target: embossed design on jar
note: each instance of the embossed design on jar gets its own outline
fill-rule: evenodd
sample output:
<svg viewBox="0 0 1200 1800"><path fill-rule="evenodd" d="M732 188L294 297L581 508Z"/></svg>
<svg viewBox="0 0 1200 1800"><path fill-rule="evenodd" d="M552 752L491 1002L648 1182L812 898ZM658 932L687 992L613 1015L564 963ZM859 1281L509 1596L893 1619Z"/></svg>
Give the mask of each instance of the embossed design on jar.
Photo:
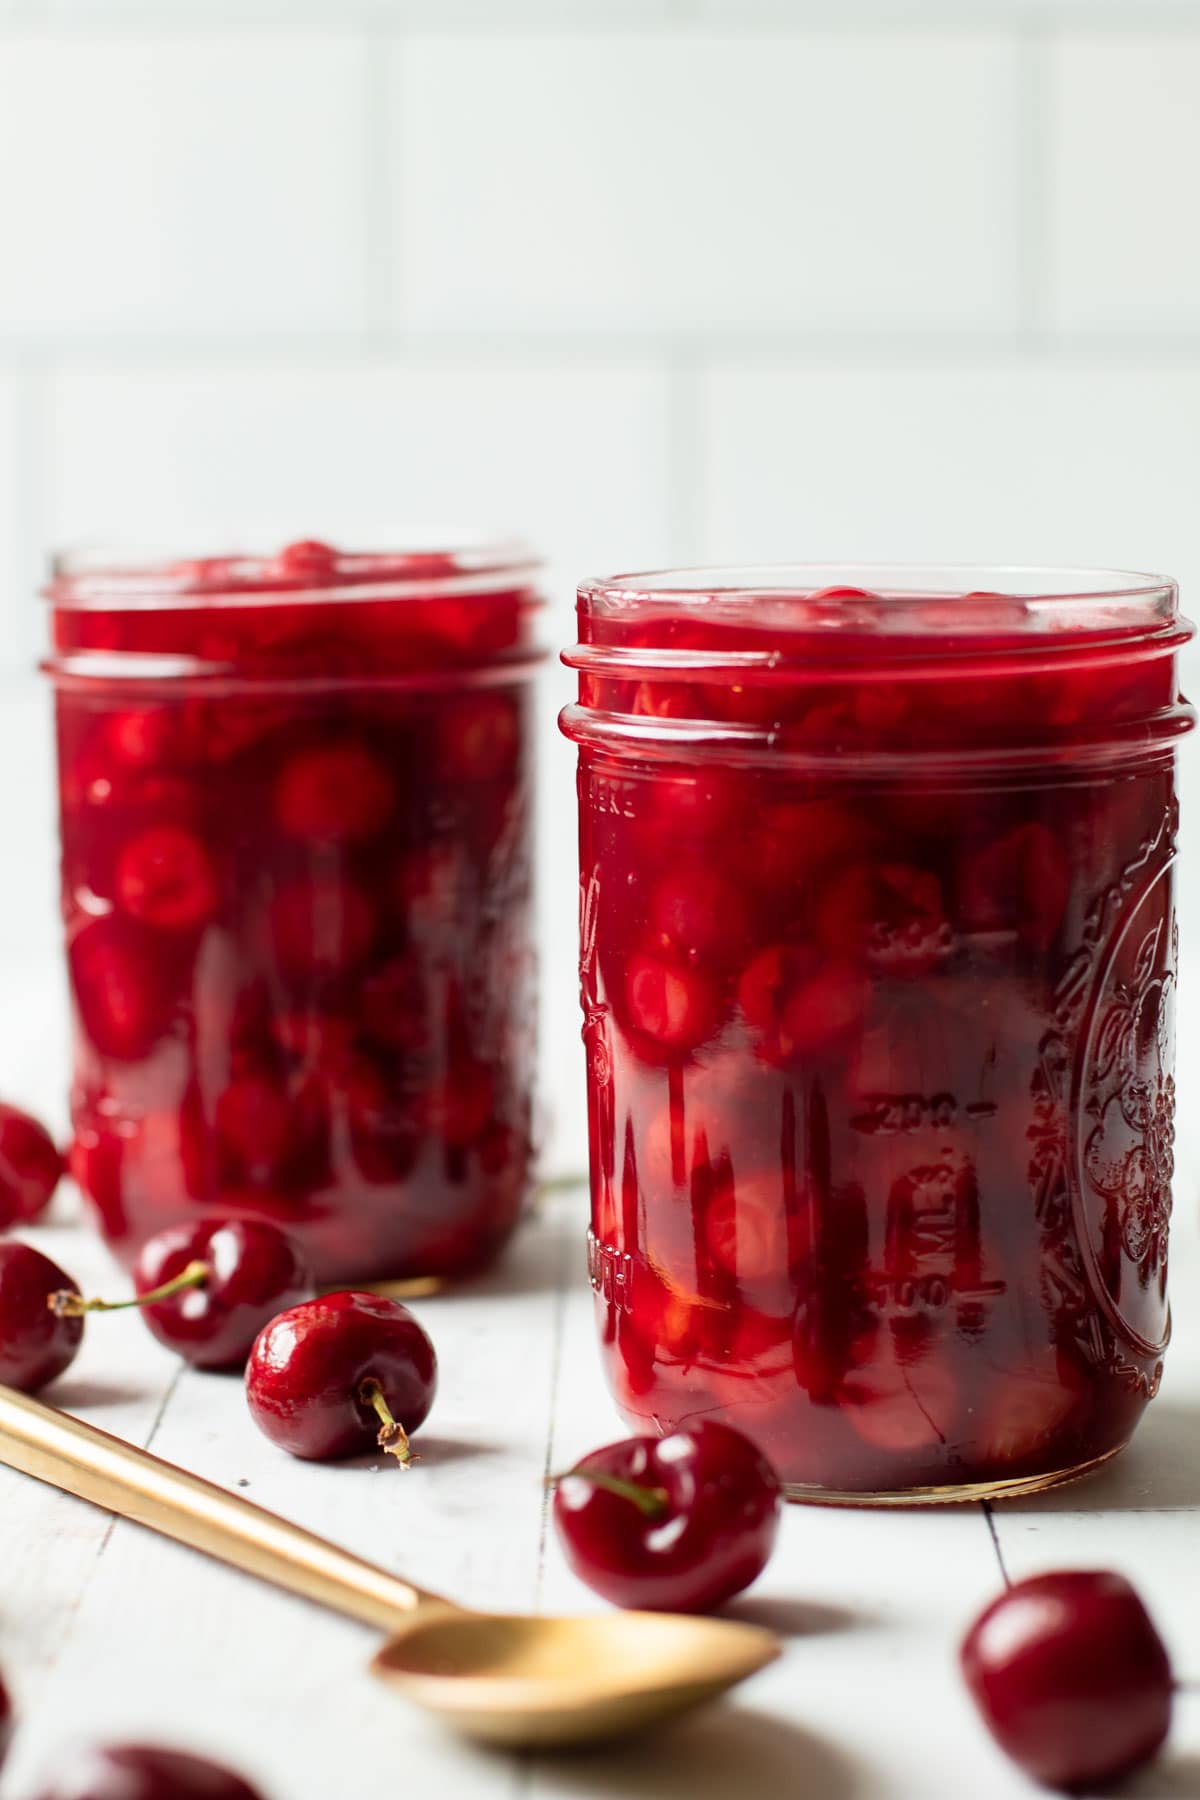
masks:
<svg viewBox="0 0 1200 1800"><path fill-rule="evenodd" d="M1156 1391L1170 1328L1166 1294L1166 1263L1174 1136L1174 1001L1179 940L1169 890L1179 812L1173 803L1113 882L1096 898L1085 919L1083 939L1053 997L1054 1028L1043 1037L1033 1091L1031 1181L1043 1239L1042 1292L1049 1311L1069 1324L1086 1360L1142 1394ZM1130 1361L1120 1342L1150 1367Z"/></svg>
<svg viewBox="0 0 1200 1800"><path fill-rule="evenodd" d="M1089 1061L1087 1112L1096 1122L1084 1145L1083 1165L1092 1189L1116 1205L1123 1252L1148 1277L1165 1267L1174 1161L1173 1013L1177 963L1177 923L1160 917L1148 930L1137 949L1132 982L1117 982L1113 998L1099 1014L1094 1032L1095 1049ZM1169 935L1171 948L1165 960L1160 954L1162 940Z"/></svg>
<svg viewBox="0 0 1200 1800"><path fill-rule="evenodd" d="M632 1307L631 1292L632 1288L633 1256L601 1241L590 1228L587 1237L587 1262L589 1281L593 1291L609 1305L628 1314Z"/></svg>
<svg viewBox="0 0 1200 1800"><path fill-rule="evenodd" d="M581 1035L588 1053L589 1068L593 1081L599 1086L607 1085L611 1075L611 1054L607 1041L607 1008L599 994L597 970L597 938L600 885L600 875L597 867L586 881L581 881L580 906L580 953L579 968L580 998L584 1019Z"/></svg>

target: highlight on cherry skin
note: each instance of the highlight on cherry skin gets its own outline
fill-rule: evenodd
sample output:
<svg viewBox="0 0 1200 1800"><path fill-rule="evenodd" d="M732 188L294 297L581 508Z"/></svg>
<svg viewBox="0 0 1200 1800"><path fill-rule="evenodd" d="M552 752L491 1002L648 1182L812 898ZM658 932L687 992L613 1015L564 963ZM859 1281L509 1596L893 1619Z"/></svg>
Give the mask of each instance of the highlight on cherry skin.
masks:
<svg viewBox="0 0 1200 1800"><path fill-rule="evenodd" d="M259 1332L279 1313L313 1297L315 1283L300 1251L284 1232L265 1222L213 1218L169 1227L146 1241L133 1268L136 1297L123 1300L86 1299L71 1290L53 1296L55 1310L66 1317L136 1308L153 1336L195 1368L214 1370L242 1370Z"/></svg>
<svg viewBox="0 0 1200 1800"><path fill-rule="evenodd" d="M63 1158L48 1131L40 1122L16 1106L0 1102L0 1231L16 1224L33 1222L45 1210L54 1194L64 1169Z"/></svg>
<svg viewBox="0 0 1200 1800"><path fill-rule="evenodd" d="M698 1613L711 1610L749 1586L764 1569L776 1540L782 1503L781 1483L767 1458L738 1431L713 1421L658 1438L634 1437L597 1449L554 1481L553 1518L566 1558L574 1573L598 1594L620 1607L658 1611Z"/></svg>
<svg viewBox="0 0 1200 1800"><path fill-rule="evenodd" d="M82 1318L61 1313L50 1305L57 1293L79 1294L79 1288L59 1266L36 1249L15 1239L0 1240L0 1383L30 1393L38 1392L64 1372L75 1359L85 1329Z"/></svg>
<svg viewBox="0 0 1200 1800"><path fill-rule="evenodd" d="M154 1746L133 1744L93 1747L72 1756L46 1786L41 1788L35 1800L263 1800L262 1793L229 1768L191 1754Z"/></svg>
<svg viewBox="0 0 1200 1800"><path fill-rule="evenodd" d="M326 1295L284 1311L264 1328L253 1346L246 1371L246 1395L251 1415L265 1435L292 1455L305 1460L338 1460L380 1447L406 1468L418 1459L408 1441L428 1417L437 1387L437 1359L430 1339L409 1309L398 1301L367 1292L347 1291Z"/></svg>
<svg viewBox="0 0 1200 1800"><path fill-rule="evenodd" d="M1123 1576L1109 1571L1076 1570L1043 1574L1017 1583L985 1609L968 1631L960 1652L963 1677L987 1726L1000 1747L1034 1780L1065 1791L1089 1790L1115 1781L1151 1760L1162 1746L1170 1726L1174 1684L1168 1654L1140 1596Z"/></svg>

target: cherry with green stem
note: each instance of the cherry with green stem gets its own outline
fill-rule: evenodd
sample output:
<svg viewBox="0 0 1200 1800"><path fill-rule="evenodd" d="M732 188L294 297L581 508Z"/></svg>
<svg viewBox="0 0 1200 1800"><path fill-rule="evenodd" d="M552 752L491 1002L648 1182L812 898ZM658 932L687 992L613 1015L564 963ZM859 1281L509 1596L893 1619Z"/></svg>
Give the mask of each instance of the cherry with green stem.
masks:
<svg viewBox="0 0 1200 1800"><path fill-rule="evenodd" d="M413 1454L406 1431L393 1415L380 1382L372 1377L360 1382L358 1393L360 1402L371 1407L380 1422L376 1441L380 1448L395 1456L401 1467L408 1468L421 1459Z"/></svg>
<svg viewBox="0 0 1200 1800"><path fill-rule="evenodd" d="M242 1369L257 1335L271 1317L313 1295L313 1281L299 1250L283 1232L264 1222L210 1218L194 1224L173 1226L146 1241L134 1269L135 1296L124 1300L85 1299L77 1293L55 1293L49 1303L59 1317L70 1318L136 1308L157 1339L199 1369Z"/></svg>
<svg viewBox="0 0 1200 1800"><path fill-rule="evenodd" d="M307 1460L335 1460L381 1447L406 1468L415 1460L408 1441L428 1415L436 1391L437 1359L431 1342L414 1315L399 1301L367 1292L335 1292L290 1309L266 1325L252 1349L246 1373L247 1400L253 1419L269 1438L293 1455Z"/></svg>
<svg viewBox="0 0 1200 1800"><path fill-rule="evenodd" d="M766 1566L777 1532L782 1500L780 1483L768 1460L739 1431L707 1421L663 1438L635 1437L592 1452L554 1482L553 1519L570 1566L592 1589L619 1606L696 1613L711 1610L750 1584Z"/></svg>

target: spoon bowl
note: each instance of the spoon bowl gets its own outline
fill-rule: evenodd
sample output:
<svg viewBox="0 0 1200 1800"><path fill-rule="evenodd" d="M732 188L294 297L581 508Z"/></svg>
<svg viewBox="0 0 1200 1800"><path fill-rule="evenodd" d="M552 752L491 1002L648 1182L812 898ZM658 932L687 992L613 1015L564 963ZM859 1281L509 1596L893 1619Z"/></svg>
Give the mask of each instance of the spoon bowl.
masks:
<svg viewBox="0 0 1200 1800"><path fill-rule="evenodd" d="M208 1481L28 1396L0 1385L0 1462L190 1546L241 1570L385 1631L390 1639L371 1665L374 1673L455 1730L483 1743L513 1748L579 1745L625 1735L714 1698L775 1658L779 1639L760 1627L702 1617L629 1611L572 1618L491 1615L466 1610Z"/></svg>
<svg viewBox="0 0 1200 1800"><path fill-rule="evenodd" d="M478 1614L432 1609L419 1611L412 1625L377 1653L371 1671L462 1734L482 1742L511 1747L569 1747L624 1736L710 1700L775 1659L779 1641L766 1630L732 1622L636 1611L581 1617L531 1617Z"/></svg>

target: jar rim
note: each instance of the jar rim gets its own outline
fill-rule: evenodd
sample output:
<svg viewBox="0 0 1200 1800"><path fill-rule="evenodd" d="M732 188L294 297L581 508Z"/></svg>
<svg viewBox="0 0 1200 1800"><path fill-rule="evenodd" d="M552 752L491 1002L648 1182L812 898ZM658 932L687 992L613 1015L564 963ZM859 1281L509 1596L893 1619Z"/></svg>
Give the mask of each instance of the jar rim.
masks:
<svg viewBox="0 0 1200 1800"><path fill-rule="evenodd" d="M724 609L743 615L758 602L770 608L785 602L802 603L812 611L812 624L824 630L839 628L888 630L897 626L995 632L996 620L985 603L1013 602L1010 624L1035 629L1048 623L1047 614L1061 606L1067 616L1090 605L1105 609L1104 625L1116 623L1111 612L1158 619L1174 616L1178 602L1178 583L1164 575L1087 567L968 564L781 563L667 568L587 579L577 587L580 607L595 611L661 605ZM955 618L930 616L944 603L955 603Z"/></svg>
<svg viewBox="0 0 1200 1800"><path fill-rule="evenodd" d="M157 608L188 609L279 604L349 604L367 601L450 598L532 587L543 565L524 540L492 534L409 527L381 535L398 547L388 550L342 550L326 540L277 537L221 554L183 554L155 546L81 545L54 552L42 597L55 607L72 610ZM528 604L542 604L531 590Z"/></svg>

